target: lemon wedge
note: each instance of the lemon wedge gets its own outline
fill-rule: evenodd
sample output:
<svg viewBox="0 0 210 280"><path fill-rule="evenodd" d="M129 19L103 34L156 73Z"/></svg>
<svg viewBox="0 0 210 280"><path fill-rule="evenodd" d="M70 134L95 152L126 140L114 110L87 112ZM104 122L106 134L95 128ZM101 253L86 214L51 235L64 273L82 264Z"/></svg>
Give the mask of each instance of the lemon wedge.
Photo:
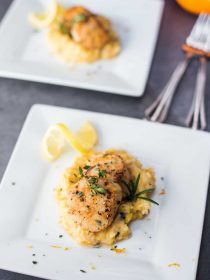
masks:
<svg viewBox="0 0 210 280"><path fill-rule="evenodd" d="M53 0L49 6L48 11L47 11L44 13L29 13L28 18L28 19L30 23L34 28L41 29L47 27L54 22L57 17L62 13L63 9L63 7L59 5L57 1L55 0Z"/></svg>
<svg viewBox="0 0 210 280"><path fill-rule="evenodd" d="M46 132L43 138L42 147L45 156L49 161L53 161L62 155L68 147L69 145L75 150L83 154L89 153L93 149L96 144L98 139L96 131L94 127L87 121L78 131L75 135L65 124L61 123L55 125L51 125Z"/></svg>
<svg viewBox="0 0 210 280"><path fill-rule="evenodd" d="M97 133L95 129L90 122L85 122L83 126L81 126L79 130L78 130L76 135L77 139L82 146L87 150L91 150L97 144L98 140L98 138Z"/></svg>
<svg viewBox="0 0 210 280"><path fill-rule="evenodd" d="M65 138L61 132L57 125L51 125L47 130L43 138L42 144L42 148L44 155L45 156L47 160L52 161L56 159L62 154L64 153L68 146L68 144Z"/></svg>

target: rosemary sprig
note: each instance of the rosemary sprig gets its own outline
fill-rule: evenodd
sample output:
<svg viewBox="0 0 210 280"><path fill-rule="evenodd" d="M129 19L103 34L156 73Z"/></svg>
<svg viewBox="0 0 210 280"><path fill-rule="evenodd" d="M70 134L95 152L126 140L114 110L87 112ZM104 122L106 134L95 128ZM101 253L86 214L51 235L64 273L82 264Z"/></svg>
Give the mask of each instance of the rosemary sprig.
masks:
<svg viewBox="0 0 210 280"><path fill-rule="evenodd" d="M154 204L159 205L156 201L141 195L143 195L148 193L151 194L154 190L154 188L146 189L140 192L137 193L136 194L140 179L140 174L139 174L136 179L135 182L132 180L128 183L124 181L121 182L126 186L128 193L127 197L126 197L128 201L134 201L138 199L141 199L149 201Z"/></svg>
<svg viewBox="0 0 210 280"><path fill-rule="evenodd" d="M149 201L154 204L158 205L160 204L155 201L149 198L145 197L138 196L137 198L142 199L148 201Z"/></svg>

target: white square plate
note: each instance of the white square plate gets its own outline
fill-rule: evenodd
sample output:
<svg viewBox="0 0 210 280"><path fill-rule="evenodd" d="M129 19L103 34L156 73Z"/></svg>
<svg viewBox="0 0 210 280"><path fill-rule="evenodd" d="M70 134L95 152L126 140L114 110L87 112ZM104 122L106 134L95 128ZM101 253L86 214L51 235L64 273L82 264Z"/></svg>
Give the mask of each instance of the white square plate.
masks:
<svg viewBox="0 0 210 280"><path fill-rule="evenodd" d="M129 118L42 105L35 105L31 110L24 125L1 184L0 193L0 268L37 276L45 278L65 280L74 279L114 279L169 280L195 280L200 245L209 175L210 159L210 134L166 125L156 124ZM72 129L76 129L86 120L91 121L98 130L100 143L99 149L115 148L126 149L143 162L145 166L151 166L155 169L157 180L157 190L153 198L159 202L161 206L153 206L150 215L142 221L137 221L132 224L133 237L120 243L118 247L126 247L126 254L117 255L108 248L88 248L77 245L62 229L58 223L58 214L53 192L62 171L72 163L75 153L71 150L54 163L49 164L41 156L40 142L47 127L51 124L63 122L69 125ZM166 193L163 197L158 194L162 188L166 188ZM167 266L174 263L181 266ZM80 269L88 272L83 274ZM61 246L55 249L51 246ZM71 250L64 250L67 246ZM97 267L94 271L91 266ZM63 234L63 238L58 237Z"/></svg>
<svg viewBox="0 0 210 280"><path fill-rule="evenodd" d="M158 33L163 7L163 0L102 0L98 1L94 0L60 0L61 3L67 6L82 4L86 7L111 19L115 28L119 34L122 44L122 52L117 58L107 61L102 61L89 65L83 65L71 66L62 63L52 56L45 41L44 32L35 32L30 26L27 20L28 13L32 11L41 11L46 7L49 0L37 0L31 1L19 0L15 0L1 24L0 29L0 76L63 85L127 95L134 96L141 96L144 91L152 59Z"/></svg>

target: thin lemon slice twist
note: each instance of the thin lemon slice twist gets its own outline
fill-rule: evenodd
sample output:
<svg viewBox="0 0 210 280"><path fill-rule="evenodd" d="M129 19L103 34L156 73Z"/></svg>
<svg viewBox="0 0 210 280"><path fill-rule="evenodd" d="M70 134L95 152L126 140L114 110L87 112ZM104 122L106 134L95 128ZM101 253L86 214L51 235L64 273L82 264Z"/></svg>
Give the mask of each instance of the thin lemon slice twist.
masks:
<svg viewBox="0 0 210 280"><path fill-rule="evenodd" d="M97 132L96 131L92 124L89 122L85 122L79 129L76 134L76 137L79 142L81 146L87 150L92 150L95 145L97 144L98 140Z"/></svg>
<svg viewBox="0 0 210 280"><path fill-rule="evenodd" d="M50 126L46 132L43 138L43 149L45 157L50 161L54 160L61 156L65 151L69 145L75 150L83 154L87 154L90 153L96 144L98 139L96 131L94 127L87 121L79 130L75 135L65 124L61 123L54 125Z"/></svg>
<svg viewBox="0 0 210 280"><path fill-rule="evenodd" d="M63 8L61 5L60 6L56 0L52 0L51 4L49 6L48 11L47 11L44 13L29 13L28 18L28 19L30 23L34 28L41 29L47 27L54 22L59 15L63 12Z"/></svg>
<svg viewBox="0 0 210 280"><path fill-rule="evenodd" d="M81 144L82 141L79 140L78 137L73 134L65 124L57 124L57 125L63 134L65 138L69 143L72 147L73 149L83 154L86 154L90 152L90 149L87 149L83 146Z"/></svg>

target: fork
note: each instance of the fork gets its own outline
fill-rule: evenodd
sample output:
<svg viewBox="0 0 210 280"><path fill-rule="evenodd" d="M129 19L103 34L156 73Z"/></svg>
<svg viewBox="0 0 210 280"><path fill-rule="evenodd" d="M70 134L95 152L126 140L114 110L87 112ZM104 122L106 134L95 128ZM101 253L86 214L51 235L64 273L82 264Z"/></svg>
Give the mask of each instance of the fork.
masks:
<svg viewBox="0 0 210 280"><path fill-rule="evenodd" d="M205 14L200 14L194 25L192 30L186 41L186 44L182 47L186 54L185 59L178 64L175 70L171 76L168 82L158 97L145 111L145 115L148 120L155 121L164 122L167 116L177 87L185 73L193 57L199 56L208 50L210 39L210 17ZM206 126L205 119L204 98L204 94L200 94L196 99L194 96L194 101L192 105L189 113L186 122L189 125L194 115L194 111L196 111L196 115L193 121L193 127L196 127L197 111L202 111L202 128ZM197 85L202 81L203 86L205 83L205 63L201 63L202 67L199 69L197 81L196 94L197 97L197 92L199 92L202 87ZM204 93L204 85L202 89ZM193 48L191 48L191 43Z"/></svg>
<svg viewBox="0 0 210 280"><path fill-rule="evenodd" d="M199 120L200 122L200 127L203 131L205 129L207 125L205 109L205 95L206 73L206 63L207 59L210 55L210 16L206 14L203 14L203 21L204 19L206 23L205 26L205 30L200 34L196 34L202 39L193 41L192 37L187 38L187 44L193 47L195 50L202 49L202 51L200 54L200 64L197 76L196 83L193 100L189 112L185 121L185 124L189 127L192 122L192 128L194 129L198 129L199 127ZM201 45L200 46L200 41L202 41Z"/></svg>

